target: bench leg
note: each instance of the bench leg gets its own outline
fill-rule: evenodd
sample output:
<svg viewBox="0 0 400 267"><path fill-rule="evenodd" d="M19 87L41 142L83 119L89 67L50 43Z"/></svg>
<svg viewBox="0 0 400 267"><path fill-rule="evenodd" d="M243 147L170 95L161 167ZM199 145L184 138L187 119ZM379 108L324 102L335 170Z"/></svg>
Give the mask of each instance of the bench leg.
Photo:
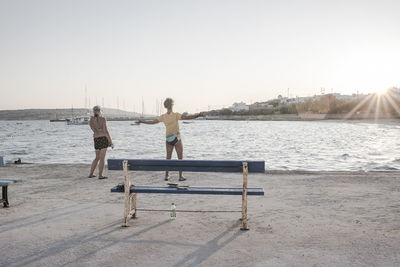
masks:
<svg viewBox="0 0 400 267"><path fill-rule="evenodd" d="M124 191L125 197L124 210L124 214L123 225L121 225L126 227L129 226L129 222L130 216L129 217L130 209L130 205L129 201L130 197L130 182L128 170L128 163L125 159L123 162L124 178Z"/></svg>
<svg viewBox="0 0 400 267"><path fill-rule="evenodd" d="M130 212L132 212L133 210L132 218L136 218L137 217L136 212L137 212L136 207L136 193L132 193L134 194L131 194L131 201Z"/></svg>
<svg viewBox="0 0 400 267"><path fill-rule="evenodd" d="M3 206L5 207L9 207L8 196L7 194L8 186L2 186L2 198Z"/></svg>
<svg viewBox="0 0 400 267"><path fill-rule="evenodd" d="M133 194L129 194L128 201L128 203L125 203L124 219L123 226L127 227L128 225L129 227L129 220L132 218L136 218L136 193L131 193Z"/></svg>
<svg viewBox="0 0 400 267"><path fill-rule="evenodd" d="M130 179L128 171L128 163L125 159L125 161L123 161L124 179L124 186L125 200L124 213L123 224L122 226L128 227L129 225L129 220L132 218L136 218L136 193L130 193L130 188L131 186Z"/></svg>
<svg viewBox="0 0 400 267"><path fill-rule="evenodd" d="M243 184L242 203L242 227L239 229L244 230L249 230L248 226L247 225L247 186L248 166L247 162L244 162L243 165Z"/></svg>

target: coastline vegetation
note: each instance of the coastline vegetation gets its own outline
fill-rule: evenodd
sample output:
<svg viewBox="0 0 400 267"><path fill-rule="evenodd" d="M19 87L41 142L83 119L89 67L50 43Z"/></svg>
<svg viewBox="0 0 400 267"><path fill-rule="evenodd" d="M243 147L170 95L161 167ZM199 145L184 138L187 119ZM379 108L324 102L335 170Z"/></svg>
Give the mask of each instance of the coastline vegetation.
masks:
<svg viewBox="0 0 400 267"><path fill-rule="evenodd" d="M333 94L327 94L319 96L311 97L304 101L300 102L293 101L288 103L275 99L260 103L258 102L250 105L248 110L243 109L237 111L227 108L216 110L212 110L206 113L210 116L253 116L264 115L303 114L328 114L343 115L343 117L357 115L376 116L374 115L397 117L400 115L400 88L393 87L387 90L385 94L372 93L372 94L355 96L350 99L339 99Z"/></svg>

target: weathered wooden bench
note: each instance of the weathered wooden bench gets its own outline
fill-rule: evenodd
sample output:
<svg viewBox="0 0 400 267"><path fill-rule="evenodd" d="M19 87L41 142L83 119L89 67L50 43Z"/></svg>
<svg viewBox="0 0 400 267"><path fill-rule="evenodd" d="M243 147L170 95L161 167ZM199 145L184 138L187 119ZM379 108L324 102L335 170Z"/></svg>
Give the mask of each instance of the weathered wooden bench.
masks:
<svg viewBox="0 0 400 267"><path fill-rule="evenodd" d="M132 159L108 159L108 170L124 170L124 186L116 186L111 189L111 192L125 192L125 204L123 226L129 226L128 222L130 218L135 218L137 213L136 204L136 196L138 193L175 194L201 194L224 195L242 195L242 230L248 230L247 221L247 195L263 196L264 192L263 188L247 188L248 172L261 173L265 173L265 165L264 161L233 161L193 160L154 160ZM243 187L239 188L200 187L167 187L131 186L128 170L137 171L175 171L198 172L238 172L243 173Z"/></svg>
<svg viewBox="0 0 400 267"><path fill-rule="evenodd" d="M0 178L0 185L2 188L2 199L1 197L0 203L3 203L4 208L5 207L9 207L8 194L8 185L14 183L21 181L20 179L12 178Z"/></svg>

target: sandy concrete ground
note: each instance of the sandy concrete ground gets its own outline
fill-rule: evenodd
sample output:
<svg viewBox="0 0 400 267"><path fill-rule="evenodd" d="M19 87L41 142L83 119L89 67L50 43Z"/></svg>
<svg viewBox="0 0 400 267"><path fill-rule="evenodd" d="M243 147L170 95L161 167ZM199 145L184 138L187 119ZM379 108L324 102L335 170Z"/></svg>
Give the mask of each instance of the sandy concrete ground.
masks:
<svg viewBox="0 0 400 267"><path fill-rule="evenodd" d="M139 212L139 219L131 221L132 226L128 228L121 227L123 211L123 193L110 193L110 188L122 181L122 172L108 171L108 180L87 179L89 165L47 165L28 164L0 167L0 178L11 177L22 178L23 182L9 186L10 208L0 207L0 266L198 266L400 266L400 179L398 173L298 172L272 172L249 175L249 187L264 187L265 197L249 196L249 231L240 231L240 213L184 213L178 211L183 209L226 210L241 210L241 196L163 195L146 194L138 196L138 207L150 209L169 209L171 201L177 204L177 219L171 222L168 212ZM242 174L198 173L186 173L187 185L210 186L241 186ZM163 173L151 172L133 172L135 185L164 185Z"/></svg>

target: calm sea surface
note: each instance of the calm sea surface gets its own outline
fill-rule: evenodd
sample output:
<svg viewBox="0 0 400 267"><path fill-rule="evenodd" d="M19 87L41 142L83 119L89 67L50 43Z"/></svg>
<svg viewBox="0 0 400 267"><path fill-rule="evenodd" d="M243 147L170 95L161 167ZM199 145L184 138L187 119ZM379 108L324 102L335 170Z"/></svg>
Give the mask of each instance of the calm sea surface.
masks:
<svg viewBox="0 0 400 267"><path fill-rule="evenodd" d="M294 121L219 121L197 120L190 123L179 122L184 145L184 159L207 159L254 160L265 160L267 170L349 170L354 171L363 170L367 171L400 170L400 122L396 122L326 121L300 122ZM20 157L22 162L41 163L90 163L94 156L93 140L91 131L88 125L81 126L67 125L62 122L36 121L0 121L0 155L5 157L6 162L12 162ZM126 158L159 159L165 157L165 129L163 124L132 126L129 121L119 122L109 121L108 126L116 149L107 151L107 158Z"/></svg>

